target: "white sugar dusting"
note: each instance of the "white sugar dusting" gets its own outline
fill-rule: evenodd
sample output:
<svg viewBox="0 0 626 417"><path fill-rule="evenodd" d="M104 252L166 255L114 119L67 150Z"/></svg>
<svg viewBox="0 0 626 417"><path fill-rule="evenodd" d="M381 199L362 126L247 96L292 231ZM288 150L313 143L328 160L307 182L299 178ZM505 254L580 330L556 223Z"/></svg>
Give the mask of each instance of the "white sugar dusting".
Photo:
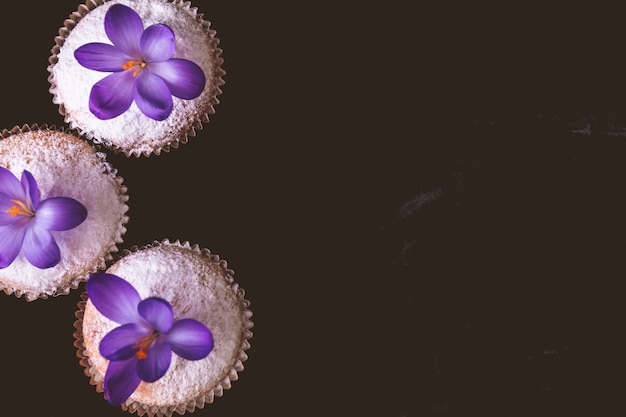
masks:
<svg viewBox="0 0 626 417"><path fill-rule="evenodd" d="M51 87L54 103L62 105L66 122L89 138L108 147L121 149L127 154L149 154L186 139L187 134L193 131L194 126L201 128L200 122L208 120L207 114L212 112L212 105L218 103L216 98L221 82L216 41L211 37L192 9L163 0L117 0L104 3L87 13L69 33L57 54L58 61L49 67ZM174 108L170 116L163 121L156 121L144 115L133 102L129 110L117 117L109 120L99 120L89 109L89 97L92 86L110 73L91 70L80 65L74 56L74 51L84 44L95 42L111 44L104 30L104 17L110 6L117 3L128 5L141 16L145 28L153 24L162 23L171 27L176 37L176 51L173 57L187 59L202 67L207 81L200 96L192 100L184 100L173 97Z"/></svg>
<svg viewBox="0 0 626 417"><path fill-rule="evenodd" d="M127 204L126 187L122 185L122 179L116 176L116 171L106 162L104 154L96 152L86 141L68 133L54 130L33 130L14 134L0 141L0 165L8 169L20 179L23 170L29 170L36 179L43 199L59 196L70 197L80 201L87 209L88 213L85 221L75 228L67 231L52 232L61 252L61 262L53 268L41 269L32 266L21 253L10 266L0 271L0 287L4 287L5 291L15 291L17 296L25 294L28 300L61 294L68 291L70 287L75 288L89 273L105 267L105 260L121 241L125 230Z"/></svg>
<svg viewBox="0 0 626 417"><path fill-rule="evenodd" d="M225 378L232 374L240 357L246 329L245 305L222 267L199 252L176 243L168 243L134 252L121 258L108 271L125 279L137 289L142 298L158 296L172 303L176 320L184 318L193 318L205 324L212 332L214 339L214 349L206 358L196 361L184 360L173 353L170 367L164 377L153 383L142 383L127 401L158 407L173 406L192 402L199 397L216 389ZM118 325L101 315L88 299L82 325L85 350L96 381L103 381L108 361L99 354L98 347L103 336Z"/></svg>

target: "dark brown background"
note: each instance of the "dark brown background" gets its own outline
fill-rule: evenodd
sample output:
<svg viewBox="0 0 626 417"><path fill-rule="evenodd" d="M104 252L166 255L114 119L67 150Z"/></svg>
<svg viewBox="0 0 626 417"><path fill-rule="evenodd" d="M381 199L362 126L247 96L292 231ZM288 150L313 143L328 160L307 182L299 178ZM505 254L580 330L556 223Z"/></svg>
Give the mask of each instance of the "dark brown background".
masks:
<svg viewBox="0 0 626 417"><path fill-rule="evenodd" d="M250 357L233 388L195 416L481 416L609 416L623 410L623 293L625 236L626 128L624 41L626 32L618 10L465 6L415 6L414 2L241 2L193 1L217 31L224 52L225 86L214 116L197 137L171 153L145 158L108 157L128 185L130 222L121 249L166 238L186 240L212 250L228 261L251 302L255 324ZM3 319L0 409L8 415L123 416L128 414L108 405L83 374L72 345L73 320L82 287L68 296L28 303L13 296L0 296L0 314ZM2 2L2 107L0 128L33 123L65 126L49 91L47 62L56 32L78 3L56 0L36 9L19 2Z"/></svg>

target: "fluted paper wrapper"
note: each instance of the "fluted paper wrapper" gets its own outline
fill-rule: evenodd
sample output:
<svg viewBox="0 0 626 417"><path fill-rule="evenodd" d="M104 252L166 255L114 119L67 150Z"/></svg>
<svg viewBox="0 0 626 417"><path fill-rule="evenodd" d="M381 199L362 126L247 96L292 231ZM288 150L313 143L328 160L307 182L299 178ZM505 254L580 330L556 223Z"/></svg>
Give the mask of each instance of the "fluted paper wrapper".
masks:
<svg viewBox="0 0 626 417"><path fill-rule="evenodd" d="M68 197L76 199L87 207L87 219L71 230L51 232L61 252L61 262L52 268L40 269L30 264L21 252L9 267L0 270L0 290L30 301L68 294L72 289L76 289L92 272L105 269L122 242L128 220L127 189L117 171L107 162L105 154L100 151L98 146L88 142L76 132L42 124L33 124L4 129L0 134L0 165L10 170L18 179L26 169L34 176L40 189L42 200L51 197Z"/></svg>
<svg viewBox="0 0 626 417"><path fill-rule="evenodd" d="M164 280L174 280L164 285L164 292L175 291L170 295L180 301L171 303L175 313L181 303L180 296L194 304L201 304L215 296L215 307L235 312L237 325L232 327L230 322L219 322L205 323L214 334L215 345L213 350L204 360L197 362L197 378L184 378L181 372L187 372L184 367L176 367L173 362L163 378L152 383L143 382L120 408L131 413L160 417L186 413L202 408L224 394L238 378L238 373L244 370L243 362L248 358L246 352L250 347L249 340L252 336L252 313L249 309L250 302L246 300L244 290L233 280L234 271L228 267L226 262L206 249L201 249L196 245L191 246L188 242L165 240L122 251L117 261L108 269L108 273L118 273L126 267L115 268L126 260L135 267L144 267L138 257L146 253L160 255L160 249L168 256L172 253L183 258L193 258L192 263L199 261L210 269L198 268L204 271L210 270L218 271L218 275L210 277L201 271L197 278L198 282L220 281L218 286L226 291L230 301L224 302L224 291L211 295L208 289L200 291L184 290L190 285L195 285L188 281L178 282L172 277L163 277ZM74 338L80 365L98 392L103 392L103 383L108 361L99 355L99 341L94 337L94 326L107 320L98 312L90 301L87 293L83 293L76 314ZM169 400L169 395L187 397L184 386L168 383L168 379L174 381L184 381L195 379L194 384L205 386L200 391L184 401ZM152 279L147 277L147 271L144 277L134 277L131 282L143 297L164 295L153 291L155 287L151 284L143 285L143 281ZM192 318L200 320L222 320L218 311L204 318L188 316L178 318ZM106 329L96 329L100 337L120 324L111 322ZM220 344L225 338L237 341L225 351ZM185 266L175 263L174 269ZM212 367L211 363L219 363L219 367ZM206 385L198 378L206 378ZM185 361L187 366L196 361ZM173 355L173 360L183 360ZM228 360L221 363L227 355Z"/></svg>
<svg viewBox="0 0 626 417"><path fill-rule="evenodd" d="M82 4L65 21L54 41L48 66L50 89L54 103L59 105L59 112L70 126L95 143L101 144L117 153L124 153L127 157L158 155L176 148L185 143L209 122L209 115L214 113L224 80L223 60L218 38L210 23L189 1L175 0L90 0ZM134 102L127 111L112 119L106 120L98 119L89 109L89 97L92 85L111 73L93 71L81 66L74 56L74 51L84 44L94 42L111 43L104 31L104 16L109 7L117 2L135 9L142 18L145 27L157 23L166 24L174 30L176 38L176 51L173 57L191 60L203 69L206 79L205 87L201 95L188 101L173 96L174 108L169 117L161 122L144 116Z"/></svg>

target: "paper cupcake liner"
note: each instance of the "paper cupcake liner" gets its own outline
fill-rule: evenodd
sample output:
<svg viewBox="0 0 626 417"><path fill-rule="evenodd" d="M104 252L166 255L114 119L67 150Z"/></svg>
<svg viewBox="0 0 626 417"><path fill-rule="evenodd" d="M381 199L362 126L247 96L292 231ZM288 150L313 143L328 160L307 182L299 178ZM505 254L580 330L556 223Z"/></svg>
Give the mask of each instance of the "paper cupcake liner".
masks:
<svg viewBox="0 0 626 417"><path fill-rule="evenodd" d="M32 292L6 285L0 282L0 290L9 295L13 294L18 298L24 297L28 302L40 299L45 299L52 297L69 294L71 290L77 289L81 282L84 282L91 273L99 270L103 270L107 268L107 264L113 260L113 253L118 252L118 244L123 243L123 236L127 230L125 226L129 222L129 217L125 214L121 218L119 226L103 257L99 259L94 259L95 264L89 270L70 279L66 285L56 287L44 292ZM30 132L41 131L51 131L70 134L82 140L84 140L79 133L73 130L46 124L35 124L25 124L21 126L17 125L10 129L3 129L0 133L0 141L14 135ZM106 160L106 156L98 145L91 144L86 141L84 142L93 149L96 157L101 161L106 173L111 175L119 187L118 189L120 201L124 203L122 210L125 213L129 210L126 204L129 198L127 194L127 187L123 184L124 180L122 176L117 175L117 170L112 167Z"/></svg>
<svg viewBox="0 0 626 417"><path fill-rule="evenodd" d="M64 120L72 128L80 132L83 136L97 144L102 144L115 153L122 153L127 157L134 155L135 157L155 155L159 155L163 152L167 153L172 149L177 149L179 145L187 143L190 137L195 137L198 130L202 130L209 121L209 115L214 114L216 105L220 103L218 96L222 94L221 86L225 83L223 79L226 73L222 68L223 63L222 50L219 46L220 40L216 36L216 31L210 28L211 22L204 19L204 15L198 12L198 7L191 7L191 2L182 0L162 0L165 2L170 3L188 12L201 26L209 40L212 53L212 71L209 75L210 84L206 88L211 91L206 109L196 117L195 121L188 130L180 133L178 137L174 137L166 144L149 149L126 148L111 144L104 143L96 133L82 126L71 118L58 94L57 86L54 79L53 68L58 63L58 55L67 38L76 25L90 12L111 0L87 0L84 4L80 4L75 12L71 13L58 31L58 35L54 39L55 44L51 49L51 55L48 60L49 64L47 69L50 74L47 79L50 85L49 91L53 96L53 103L57 104L59 113L64 116Z"/></svg>
<svg viewBox="0 0 626 417"><path fill-rule="evenodd" d="M227 266L227 262L207 249L202 249L197 245L191 246L188 241L182 242L177 240L170 242L168 238L143 246L133 246L129 249L122 250L118 255L117 260L141 250L164 245L176 246L188 249L202 255L223 270L227 278L229 286L234 292L241 303L242 307L244 329L238 357L227 376L211 389L186 403L166 406L155 406L134 401L128 400L121 405L122 409L131 413L136 413L140 416L146 414L150 417L171 417L174 413L181 414L190 413L203 408L214 401L215 397L221 397L225 390L232 388L232 382L238 380L238 372L243 371L244 367L243 363L249 358L245 352L251 347L249 340L254 335L250 329L254 326L251 318L253 314L249 309L250 303L245 297L245 292L233 279L234 271ZM83 292L80 300L77 304L78 309L75 313L76 321L74 322L73 345L77 350L76 354L79 360L79 364L84 368L84 373L89 379L90 384L95 386L96 392L103 393L103 382L104 376L92 363L87 352L83 336L83 319L88 298L87 292Z"/></svg>

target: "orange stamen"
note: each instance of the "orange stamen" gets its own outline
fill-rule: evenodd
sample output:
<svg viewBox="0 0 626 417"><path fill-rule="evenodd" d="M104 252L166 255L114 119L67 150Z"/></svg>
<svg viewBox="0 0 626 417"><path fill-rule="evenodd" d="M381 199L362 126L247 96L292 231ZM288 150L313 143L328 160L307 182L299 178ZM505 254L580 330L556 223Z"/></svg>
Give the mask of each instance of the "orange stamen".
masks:
<svg viewBox="0 0 626 417"><path fill-rule="evenodd" d="M146 63L142 61L130 60L128 61L122 65L122 69L125 70L133 70L134 68L133 77L136 77L143 68L145 68L146 64Z"/></svg>
<svg viewBox="0 0 626 417"><path fill-rule="evenodd" d="M15 217L19 214L24 215L30 217L34 216L35 214L25 203L19 200L14 199L10 200L16 204L10 207L10 208L5 210L5 212L10 214L11 217Z"/></svg>
<svg viewBox="0 0 626 417"><path fill-rule="evenodd" d="M148 356L147 350L152 344L158 335L155 331L154 333L141 337L132 347L138 349L135 355L137 359L142 360L146 359Z"/></svg>

